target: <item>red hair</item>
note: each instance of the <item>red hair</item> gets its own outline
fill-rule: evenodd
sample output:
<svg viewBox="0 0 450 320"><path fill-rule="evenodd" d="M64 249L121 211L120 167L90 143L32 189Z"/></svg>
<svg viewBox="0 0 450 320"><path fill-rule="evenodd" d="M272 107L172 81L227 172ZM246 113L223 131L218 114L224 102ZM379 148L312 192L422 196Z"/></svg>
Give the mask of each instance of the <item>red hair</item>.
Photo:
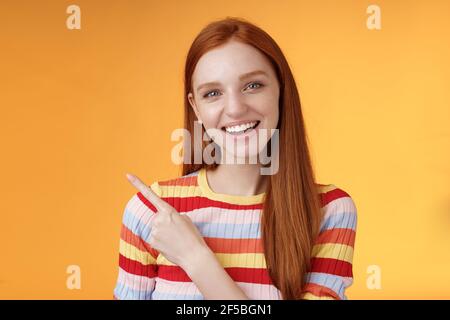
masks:
<svg viewBox="0 0 450 320"><path fill-rule="evenodd" d="M267 57L275 70L280 87L279 112L279 165L278 172L270 176L266 192L261 220L261 228L266 264L273 283L280 291L284 299L300 299L305 281L305 275L310 268L311 251L318 234L322 215L318 186L315 181L297 86L286 59L275 41L264 30L241 18L226 17L228 18L210 23L194 39L187 56L185 66L185 88L184 97L185 113L184 126L191 134L190 147L194 142L194 122L197 118L188 101L188 92L194 92L192 86L192 76L199 59L207 52L232 40L238 41L253 46ZM216 163L209 165L203 162L199 164L193 164L193 147L188 155L192 163L184 163L182 170L183 176L205 167L216 167ZM202 149L207 146L202 142Z"/></svg>

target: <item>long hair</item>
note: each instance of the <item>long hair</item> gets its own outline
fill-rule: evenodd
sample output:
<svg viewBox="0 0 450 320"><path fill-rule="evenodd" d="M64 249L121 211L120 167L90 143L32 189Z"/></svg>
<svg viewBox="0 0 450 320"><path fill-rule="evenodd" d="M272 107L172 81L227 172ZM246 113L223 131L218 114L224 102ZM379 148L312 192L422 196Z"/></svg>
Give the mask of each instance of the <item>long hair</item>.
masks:
<svg viewBox="0 0 450 320"><path fill-rule="evenodd" d="M280 290L283 299L300 299L305 281L305 277L310 268L312 248L318 233L322 216L318 187L315 181L297 87L287 61L278 45L265 31L242 18L229 17L210 23L195 38L186 57L184 81L185 112L184 125L191 135L190 147L194 145L194 122L197 118L188 101L188 92L194 92L192 85L192 76L197 63L203 54L232 40L238 41L253 46L267 57L275 70L280 86L279 113L279 166L276 174L270 175L265 196L261 218L261 232L267 269L274 285ZM208 164L204 162L195 164L193 160L193 148L190 148L190 161L184 161L182 171L183 175L189 174L202 168L215 167L218 163ZM201 142L202 154L206 142Z"/></svg>

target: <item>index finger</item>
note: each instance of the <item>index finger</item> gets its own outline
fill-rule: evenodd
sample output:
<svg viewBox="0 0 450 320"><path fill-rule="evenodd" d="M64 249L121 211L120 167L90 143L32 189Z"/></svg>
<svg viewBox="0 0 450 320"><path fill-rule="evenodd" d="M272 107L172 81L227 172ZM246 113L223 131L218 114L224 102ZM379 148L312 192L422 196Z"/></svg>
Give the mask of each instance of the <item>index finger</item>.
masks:
<svg viewBox="0 0 450 320"><path fill-rule="evenodd" d="M153 190L144 183L137 177L131 174L127 173L126 176L130 183L143 194L145 198L146 198L156 207L158 211L164 211L172 207L153 192Z"/></svg>

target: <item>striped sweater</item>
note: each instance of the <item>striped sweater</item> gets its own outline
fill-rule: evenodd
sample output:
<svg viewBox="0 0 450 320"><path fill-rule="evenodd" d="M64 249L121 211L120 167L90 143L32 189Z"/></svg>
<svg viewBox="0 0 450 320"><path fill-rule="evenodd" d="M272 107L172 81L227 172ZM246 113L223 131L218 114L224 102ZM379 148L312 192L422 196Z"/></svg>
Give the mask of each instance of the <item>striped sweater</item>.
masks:
<svg viewBox="0 0 450 320"><path fill-rule="evenodd" d="M172 206L181 214L187 214L199 230L206 242L228 274L250 299L261 300L282 299L281 293L273 284L267 271L260 231L260 217L265 193L249 196L238 196L216 193L209 188L205 168L188 175L171 180L156 182L150 186L155 193ZM127 203L124 211L120 235L118 276L113 295L113 299L157 300L161 299L182 300L204 299L201 293L182 268L172 263L150 246L148 242L151 232L150 219L157 209L138 191ZM320 232L312 251L311 268L307 274L302 299L346 299L345 290L353 283L352 264L357 216L354 202L346 192L333 185L319 185L324 217L320 227Z"/></svg>

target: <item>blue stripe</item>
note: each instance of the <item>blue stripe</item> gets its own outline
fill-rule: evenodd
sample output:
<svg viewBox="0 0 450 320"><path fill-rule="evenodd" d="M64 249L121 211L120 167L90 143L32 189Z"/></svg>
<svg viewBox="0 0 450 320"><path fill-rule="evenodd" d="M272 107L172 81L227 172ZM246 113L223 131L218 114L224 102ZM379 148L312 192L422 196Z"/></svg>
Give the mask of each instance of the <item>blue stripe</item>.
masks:
<svg viewBox="0 0 450 320"><path fill-rule="evenodd" d="M123 220L123 224L129 229L136 235L140 237L145 241L150 237L151 228L150 223L146 224L142 223L140 220L127 206L125 209Z"/></svg>
<svg viewBox="0 0 450 320"><path fill-rule="evenodd" d="M234 239L256 239L260 238L260 223L236 224L214 223L199 223L195 223L201 234L205 237L212 237Z"/></svg>
<svg viewBox="0 0 450 320"><path fill-rule="evenodd" d="M204 237L212 237L234 239L240 239L244 238L249 239L259 239L261 236L260 227L260 223L234 224L203 222L194 223ZM150 238L151 228L151 223L143 224L138 217L126 206L123 219L123 224L136 235L145 241L146 241Z"/></svg>
<svg viewBox="0 0 450 320"><path fill-rule="evenodd" d="M116 286L114 290L114 295L120 300L152 300L152 297L153 289L148 291L142 290L144 291L134 290L122 283L118 282L117 282Z"/></svg>
<svg viewBox="0 0 450 320"><path fill-rule="evenodd" d="M204 297L201 295L191 295L181 294L167 293L156 291L154 291L152 298L154 300L204 300Z"/></svg>
<svg viewBox="0 0 450 320"><path fill-rule="evenodd" d="M336 228L347 228L356 231L356 216L355 212L341 212L333 214L329 216L328 216L327 220L322 223L321 230L326 230Z"/></svg>
<svg viewBox="0 0 450 320"><path fill-rule="evenodd" d="M344 283L343 278L335 275L324 273L317 273L313 272L306 274L306 282L317 284L328 288L337 293L341 299L346 300L347 298L344 293L346 287Z"/></svg>

